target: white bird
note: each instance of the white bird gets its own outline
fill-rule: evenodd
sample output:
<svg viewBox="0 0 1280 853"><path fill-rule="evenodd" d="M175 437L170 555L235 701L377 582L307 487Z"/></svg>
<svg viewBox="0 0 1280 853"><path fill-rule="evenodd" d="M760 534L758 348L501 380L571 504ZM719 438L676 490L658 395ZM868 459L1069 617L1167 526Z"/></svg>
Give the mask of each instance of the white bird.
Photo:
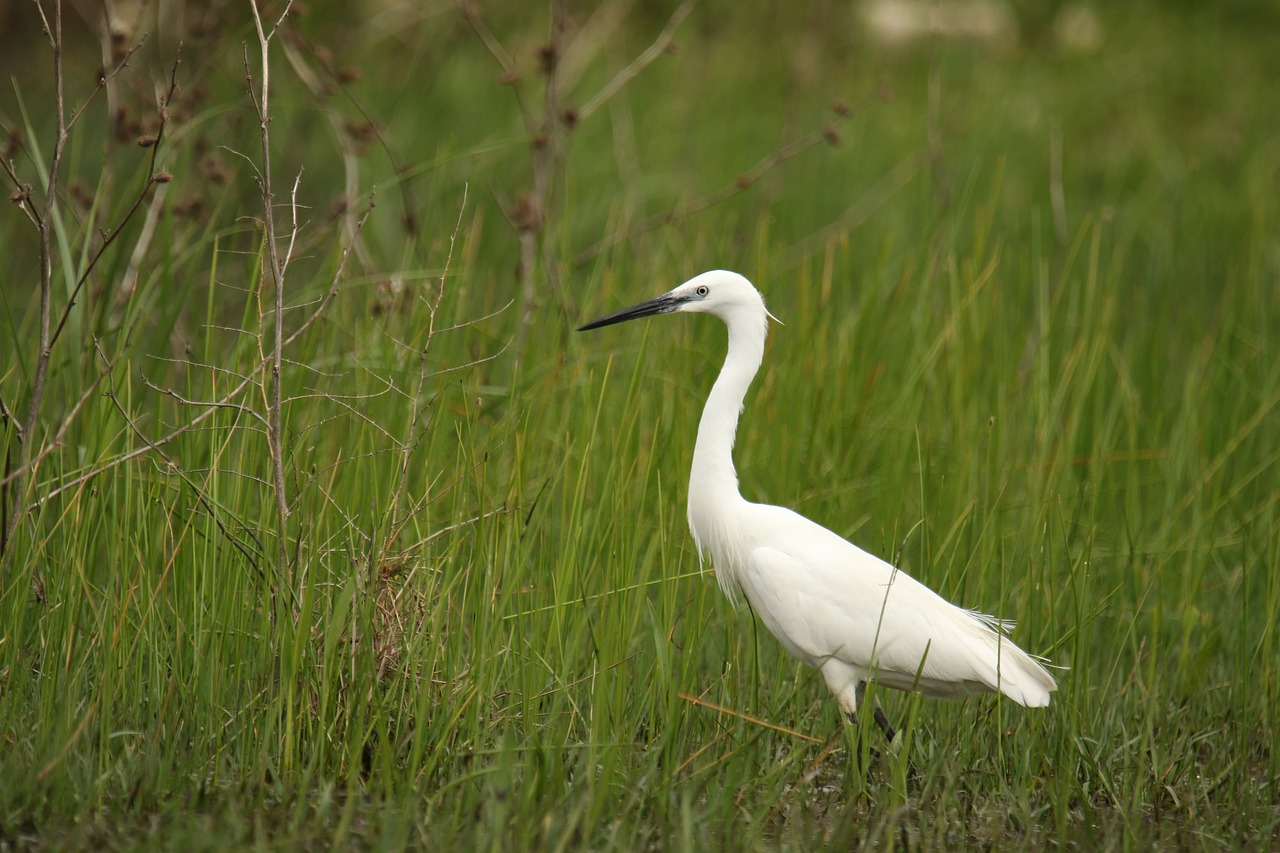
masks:
<svg viewBox="0 0 1280 853"><path fill-rule="evenodd" d="M701 415L693 458L688 498L688 521L701 558L711 556L720 586L732 602L740 592L763 623L789 653L820 672L846 715L854 722L868 679L899 690L917 691L929 697L952 698L980 692L999 692L1025 707L1046 707L1057 684L1045 667L1005 636L1013 624L953 605L910 576L790 509L747 501L741 495L732 456L736 430L745 395L761 363L770 315L757 289L740 274L718 270L701 274L661 296L601 317L578 328L583 331L647 316L681 312L711 313L728 326L728 353ZM891 741L894 732L878 705L874 717Z"/></svg>

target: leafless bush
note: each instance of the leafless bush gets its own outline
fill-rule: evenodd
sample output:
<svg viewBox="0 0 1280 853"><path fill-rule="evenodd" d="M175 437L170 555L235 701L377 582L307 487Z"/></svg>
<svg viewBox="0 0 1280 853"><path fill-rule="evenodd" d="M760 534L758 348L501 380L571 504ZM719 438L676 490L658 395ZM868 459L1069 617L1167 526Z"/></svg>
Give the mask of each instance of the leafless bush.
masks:
<svg viewBox="0 0 1280 853"><path fill-rule="evenodd" d="M157 167L169 115L168 110L176 88L176 64L170 78L170 85L157 106L158 123L155 133L138 138L138 145L151 150L147 175L121 219L92 243L87 260L60 308L55 304L54 281L57 250L53 241L63 216L62 173L68 143L91 104L128 65L140 44L121 51L116 64L101 73L87 98L71 112L67 112L63 66L63 20L61 3L55 3L51 20L42 5L38 6L53 58L53 108L56 126L49 153L45 187L41 191L23 178L10 150L0 161L13 190L10 198L31 223L37 233L39 315L32 367L20 413L0 398L0 415L11 438L6 447L4 472L0 482L0 511L4 516L0 531L0 574L11 565L14 538L32 500L31 473L59 444L99 384L114 367L109 361L57 424L41 428L49 366L55 350L80 295L107 250L118 241L128 225L142 209L149 207L170 176ZM19 139L28 147L38 145L36 140L26 139L13 128L7 128L10 139ZM150 240L151 232L144 230L137 240L138 247ZM32 579L38 596L43 592L39 577Z"/></svg>
<svg viewBox="0 0 1280 853"><path fill-rule="evenodd" d="M436 323L466 203L464 196L442 274L417 294L429 320L425 338L407 357L419 360L410 386L391 376L377 377L386 394L407 400L413 411L404 432L374 422L361 409L361 398L340 387L311 392L290 391L290 378L315 372L305 362L302 338L330 316L352 255L364 252L360 234L375 205L356 201L359 173L349 135L341 136L345 204L330 225L343 236L337 262L322 292L306 303L290 305L291 271L307 244L308 210L300 199L304 176L300 163L282 190L271 163L282 158L272 137L272 59L288 30L291 1L266 20L256 0L251 4L255 41L242 50L246 96L255 117L258 150L210 149L197 167L219 187L232 179L233 171L210 162L244 162L255 179L260 207L249 219L260 249L242 267L260 274L237 290L249 300L248 327L223 330L238 342L221 363L202 363L186 353L170 359L144 353L145 359L209 381L189 385L141 376L153 403L164 401L176 415L169 423L125 398L119 380L136 366L91 335L78 342L64 334L104 257L128 258L109 267L117 278L92 284L106 295L132 294L148 264L154 264L156 224L169 201L164 192L174 178L166 159L180 85L176 59L155 99L154 117L138 118L124 107L119 78L143 43L119 51L116 38L104 35L104 53L118 51L118 62L102 73L85 101L70 112L65 108L62 5L54 3L45 26L53 61L55 128L39 190L23 175L36 172L38 139L5 121L11 143L1 159L15 205L31 224L37 242L39 313L29 344L31 367L14 401L0 393L0 424L6 437L4 469L0 478L0 572L11 568L20 534L33 512L135 462L151 460L183 486L270 594L273 614L284 614L298 600L297 564L308 532L294 516L305 491L319 492L366 547L356 564L368 567L368 578L386 576L384 566L411 558L432 540L402 542L407 523L429 498L413 493L410 460L419 436L428 428L430 384L440 373L472 366L430 369L425 355L435 336L460 327L439 328ZM95 97L113 91L109 117L116 128L138 126L137 144L149 157L146 174L116 222L102 231L83 226L84 258L73 289L65 296L55 284L67 274L54 236L77 193L63 172L68 145ZM343 418L361 419L387 442L383 451L399 459L399 476L380 511L394 535L375 541L313 472L299 470L296 429L290 432L287 415L290 406L320 396ZM258 483L269 497L275 521L266 528L209 498L209 472L193 469L178 449L181 440L213 427L262 437L262 456L242 461L236 475ZM125 434L126 448L82 466L62 466L58 452L96 395L108 399ZM50 364L61 346L68 362L94 369L73 403L49 404L46 391ZM32 583L39 598L44 594L44 581L33 568ZM294 56L304 86L307 63ZM129 340L132 328L114 332ZM233 415L230 426L219 414ZM259 462L266 475L253 473Z"/></svg>

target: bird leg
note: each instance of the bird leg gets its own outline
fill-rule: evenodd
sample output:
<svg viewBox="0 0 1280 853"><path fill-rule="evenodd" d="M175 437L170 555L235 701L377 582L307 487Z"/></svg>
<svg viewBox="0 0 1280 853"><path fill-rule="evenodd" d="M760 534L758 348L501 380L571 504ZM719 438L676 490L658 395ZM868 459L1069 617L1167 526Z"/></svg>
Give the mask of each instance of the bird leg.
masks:
<svg viewBox="0 0 1280 853"><path fill-rule="evenodd" d="M873 713L873 719L877 725L884 734L888 742L892 743L897 733L885 714L878 701ZM851 724L857 726L859 721L857 713L852 712L845 715Z"/></svg>
<svg viewBox="0 0 1280 853"><path fill-rule="evenodd" d="M888 741L893 743L896 733L889 721L878 700L877 701L873 717L875 721L885 735Z"/></svg>
<svg viewBox="0 0 1280 853"><path fill-rule="evenodd" d="M877 696L875 702L873 718L877 725L885 735L887 740L892 743L897 733L889 721ZM858 683L855 689L855 698L856 706L862 706L865 695L866 681ZM857 725L858 721L857 712L849 711L846 715L852 724Z"/></svg>

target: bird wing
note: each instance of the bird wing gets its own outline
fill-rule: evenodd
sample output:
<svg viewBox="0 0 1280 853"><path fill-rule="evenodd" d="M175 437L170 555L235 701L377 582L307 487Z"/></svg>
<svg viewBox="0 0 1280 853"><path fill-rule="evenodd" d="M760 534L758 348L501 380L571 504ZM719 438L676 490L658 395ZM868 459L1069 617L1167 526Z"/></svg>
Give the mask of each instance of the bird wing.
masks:
<svg viewBox="0 0 1280 853"><path fill-rule="evenodd" d="M816 668L832 657L859 669L873 671L878 681L899 689L917 689L929 695L942 696L998 689L1026 705L1047 702L1053 679L1023 651L992 628L992 620L954 606L915 579L802 516L782 508L768 507L769 513L760 519L758 545L750 552L738 577L743 591L765 625L790 652Z"/></svg>
<svg viewBox="0 0 1280 853"><path fill-rule="evenodd" d="M911 578L898 572L891 585L876 572L852 564L844 571L833 571L822 564L814 565L775 548L760 547L751 552L742 579L743 591L762 621L791 653L817 668L831 657L862 670L877 670L914 677L922 662L934 663L933 642L938 634L924 610L908 606L905 599L912 597Z"/></svg>

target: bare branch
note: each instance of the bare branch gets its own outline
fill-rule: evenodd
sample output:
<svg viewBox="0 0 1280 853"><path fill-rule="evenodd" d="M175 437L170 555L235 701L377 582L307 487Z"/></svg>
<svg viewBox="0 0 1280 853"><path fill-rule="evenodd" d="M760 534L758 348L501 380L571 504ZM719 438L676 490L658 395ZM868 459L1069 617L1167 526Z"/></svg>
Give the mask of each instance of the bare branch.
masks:
<svg viewBox="0 0 1280 853"><path fill-rule="evenodd" d="M685 0L675 11L658 37L649 47L611 80L593 97L577 110L578 121L585 120L610 99L628 83L637 76L663 53L667 50L673 39L675 31L692 10L694 0Z"/></svg>
<svg viewBox="0 0 1280 853"><path fill-rule="evenodd" d="M5 474L0 480L0 487L6 486L25 473L36 468L46 458L61 445L67 432L86 403L93 395L102 381L114 368L113 364L107 360L104 367L82 392L80 396L64 416L56 433L24 466ZM0 401L5 421L13 417L7 407ZM17 427L21 438L21 423L14 422Z"/></svg>
<svg viewBox="0 0 1280 853"><path fill-rule="evenodd" d="M113 229L104 236L78 278L62 312L51 340L51 346L58 340L68 320L82 290L108 248L116 241L141 207L156 184L158 157L164 138L164 133L168 123L170 105L177 88L176 72L179 62L176 58L171 73L170 86L158 110L160 119L155 141L152 145L147 175L142 186L130 207ZM155 221L163 198L157 200L158 193L153 193L148 212L149 230L154 233ZM150 241L151 236L144 227L144 233L138 245L143 246Z"/></svg>
<svg viewBox="0 0 1280 853"><path fill-rule="evenodd" d="M0 163L15 189L15 193L11 196L11 200L18 206L34 226L39 230L40 222L31 202L32 187L20 179L12 162L4 158ZM8 130L6 125L5 129L7 134Z"/></svg>
<svg viewBox="0 0 1280 853"><path fill-rule="evenodd" d="M357 239L356 217L354 213L359 184L360 160L354 139L342 114L331 102L319 77L306 58L309 51L300 50L296 43L302 40L292 34L282 42L285 55L296 75L308 89L324 111L341 154L344 168L343 210L340 215L342 231L347 243L353 247L359 259L367 266L370 262L363 242ZM353 98L369 126L374 128L380 143L390 158L397 173L402 171L398 156L391 151L381 127L369 117L366 108Z"/></svg>
<svg viewBox="0 0 1280 853"><path fill-rule="evenodd" d="M261 580L266 581L266 576L255 557L226 527L210 502L206 499L204 489L197 486L177 462L160 447L152 443L143 431L138 427L120 402L115 390L114 379L111 380L107 394L108 398L137 438L146 444L150 450L164 461L169 471L175 473L192 491L197 501L210 516L221 533L244 557ZM103 361L109 363L96 340L95 347Z"/></svg>
<svg viewBox="0 0 1280 853"><path fill-rule="evenodd" d="M218 407L211 406L190 421L162 437L151 441L146 447L137 448L87 471L75 477L41 496L24 509L28 512L33 511L62 494L122 465L139 458L197 428L202 423L218 411ZM231 399L245 391L250 384L250 380L246 380L224 398Z"/></svg>
<svg viewBox="0 0 1280 853"><path fill-rule="evenodd" d="M344 247L337 267L331 280L329 289L312 312L284 341L285 346L290 345L320 317L337 293L346 264L353 249L356 244L355 239L359 236L370 213L375 205L375 199L371 194L368 208L357 222L352 241Z"/></svg>
<svg viewBox="0 0 1280 853"><path fill-rule="evenodd" d="M527 133L532 138L537 132L537 124L525 103L521 93L519 72L511 56L502 46L487 26L478 7L463 0L459 0L459 5L465 19L503 70L503 82L511 86Z"/></svg>
<svg viewBox="0 0 1280 853"><path fill-rule="evenodd" d="M48 184L41 210L37 213L39 241L39 345L22 432L25 437L19 448L18 476L14 478L0 495L8 516L0 533L0 576L4 572L13 556L12 539L24 514L22 510L30 465L37 439L36 431L43 402L52 350L53 224L58 198L58 187L68 132L65 108L61 3L56 3L54 13L54 24L51 31L42 6L37 4L52 46L55 97L56 133L48 173ZM33 582L39 592L43 586L37 577Z"/></svg>
<svg viewBox="0 0 1280 853"><path fill-rule="evenodd" d="M427 545L446 534L465 527L470 526L492 517L509 513L511 509L504 505L495 509L438 529L422 539L406 547L403 553L411 553Z"/></svg>
<svg viewBox="0 0 1280 853"><path fill-rule="evenodd" d="M268 42L273 38L290 11L294 0L288 2L273 26L271 32L265 37ZM258 19L257 11L255 2L255 17L258 28L260 39L262 35L260 18Z"/></svg>
<svg viewBox="0 0 1280 853"><path fill-rule="evenodd" d="M284 575L287 567L287 525L290 512L284 468L282 390L282 369L284 342L284 282L287 260L281 258L275 221L271 160L270 127L270 41L292 4L290 0L269 35L264 31L257 0L250 0L260 52L261 81L259 94L255 99L252 83L249 88L258 113L262 151L261 178L261 194L264 210L264 228L274 300L273 343L270 356L270 386L267 390L268 441L273 471L273 483L277 514L277 571ZM295 226L297 213L295 205L292 209Z"/></svg>
<svg viewBox="0 0 1280 853"><path fill-rule="evenodd" d="M111 375L115 365L104 356L102 369L62 418L53 436L36 448L35 430L42 404L49 360L83 288L109 246L116 241L146 198L155 181L157 158L168 117L168 107L176 89L177 59L174 64L169 89L160 107L160 129L152 148L146 181L130 208L87 260L55 324L52 318L52 252L50 235L55 223L63 152L72 130L99 92L126 67L143 42L133 46L115 67L100 75L95 88L78 108L68 117L66 113L62 57L61 5L57 3L52 30L40 9L52 41L54 56L55 102L58 124L48 176L48 190L42 209L36 212L27 201L22 206L37 228L40 238L40 290L41 294L40 343L25 424L15 424L22 448L21 459L16 467L6 471L0 483L5 509L4 529L0 533L0 546L6 565L13 552L7 546L28 508L24 506L27 479L37 466L61 445L68 431L103 380ZM7 162L4 169L12 181L18 182L16 171Z"/></svg>
<svg viewBox="0 0 1280 853"><path fill-rule="evenodd" d="M400 471L397 477L396 493L388 506L390 521L386 548L400 537L404 527L417 508L401 513L408 486L410 465L412 454L417 445L415 437L424 408L422 398L427 378L425 359L434 335L437 311L445 293L445 283L452 261L456 240L461 229L468 196L468 186L464 185L463 197L459 205L457 220L449 242L449 247L439 281L439 287L433 299L429 296L424 297L428 310L428 326L425 340L419 351L418 375L410 402L410 419L406 432L405 440L401 445Z"/></svg>
<svg viewBox="0 0 1280 853"><path fill-rule="evenodd" d="M289 208L291 215L291 226L288 246L282 260L282 268L287 270L293 258L293 254L299 229L297 195L302 175L304 169L300 167L291 190Z"/></svg>
<svg viewBox="0 0 1280 853"><path fill-rule="evenodd" d="M55 13L57 24L56 37L54 29L50 25L44 9L43 4L40 0L36 0L35 4L42 20L43 30L51 45L56 51L60 49L60 35L61 31L60 8L60 2L55 0Z"/></svg>
<svg viewBox="0 0 1280 853"><path fill-rule="evenodd" d="M513 300L510 300L493 311L487 314L460 322L453 325L441 328L435 330L436 334L441 334L455 330L474 326L480 323L498 316L505 312L514 304Z"/></svg>
<svg viewBox="0 0 1280 853"><path fill-rule="evenodd" d="M67 122L67 131L71 130L75 126L99 93L105 89L109 83L127 67L134 54L144 46L146 39L145 34L137 43L131 47L113 68L98 76L95 88L72 114Z"/></svg>
<svg viewBox="0 0 1280 853"><path fill-rule="evenodd" d="M0 423L7 425L12 424L17 432L19 441L22 441L22 425L14 415L2 396L0 396ZM7 478L0 483L0 485L9 482Z"/></svg>
<svg viewBox="0 0 1280 853"><path fill-rule="evenodd" d="M143 456L153 448L163 446L189 432L194 431L220 408L236 406L230 402L242 395L253 384L258 373L267 367L268 359L264 358L228 392L216 401L192 401L192 405L203 406L207 409L187 423L175 429L167 435L151 441L148 447L138 448L88 471L55 488L26 507L27 512L33 510L61 494L113 469ZM336 293L347 258L351 250L349 245L344 250L329 291L314 311L286 340L286 345L290 344L319 318ZM368 215L368 211L360 219L358 227L362 227ZM254 416L260 418L255 411Z"/></svg>
<svg viewBox="0 0 1280 853"><path fill-rule="evenodd" d="M162 395L169 397L182 405L214 409L218 408L231 410L257 421L265 428L268 426L267 421L263 416L251 407L228 401L211 401L195 400L184 397L171 389L161 388L150 381L147 377L143 376L142 381L150 389Z"/></svg>

